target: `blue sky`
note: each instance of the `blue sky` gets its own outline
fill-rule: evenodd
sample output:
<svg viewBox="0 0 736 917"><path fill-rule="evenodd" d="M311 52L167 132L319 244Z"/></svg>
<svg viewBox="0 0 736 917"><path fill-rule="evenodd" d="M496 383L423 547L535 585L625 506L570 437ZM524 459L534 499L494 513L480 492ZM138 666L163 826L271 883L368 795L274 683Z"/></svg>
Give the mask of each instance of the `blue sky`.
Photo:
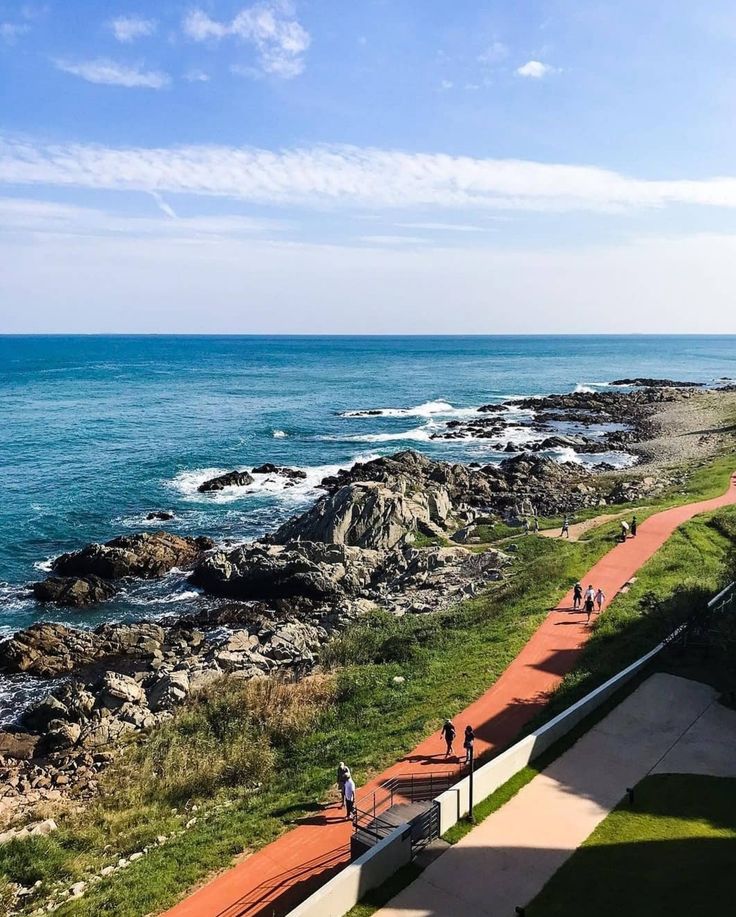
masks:
<svg viewBox="0 0 736 917"><path fill-rule="evenodd" d="M736 8L731 2L495 0L286 0L177 2L21 2L0 0L0 331L184 331L299 332L736 331L732 291L736 286L736 118Z"/></svg>

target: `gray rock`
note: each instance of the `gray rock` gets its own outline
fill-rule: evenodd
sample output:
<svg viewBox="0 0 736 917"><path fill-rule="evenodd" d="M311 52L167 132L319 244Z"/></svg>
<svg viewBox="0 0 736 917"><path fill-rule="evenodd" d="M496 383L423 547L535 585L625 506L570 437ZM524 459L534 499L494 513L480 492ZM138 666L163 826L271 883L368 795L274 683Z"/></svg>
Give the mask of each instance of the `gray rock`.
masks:
<svg viewBox="0 0 736 917"><path fill-rule="evenodd" d="M238 598L271 600L296 597L317 601L323 601L357 594L370 583L372 576L383 556L378 552L340 545L305 542L295 542L282 546L257 544L241 547L229 553L218 552L209 556L196 567L191 580L212 593Z"/></svg>
<svg viewBox="0 0 736 917"><path fill-rule="evenodd" d="M91 544L79 551L62 555L53 562L53 570L64 577L84 577L92 575L114 581L129 576L152 578L161 576L175 567L186 568L191 567L205 550L209 549L213 543L209 539L181 537L167 532L155 532L121 536L102 544Z"/></svg>
<svg viewBox="0 0 736 917"><path fill-rule="evenodd" d="M39 741L39 736L24 732L7 730L0 730L0 758L10 758L18 760L31 760L35 755Z"/></svg>
<svg viewBox="0 0 736 917"><path fill-rule="evenodd" d="M44 739L44 743L47 749L51 751L65 751L75 746L79 740L82 730L79 724L62 720L52 720L48 725Z"/></svg>
<svg viewBox="0 0 736 917"><path fill-rule="evenodd" d="M148 691L148 700L151 710L156 711L168 709L183 702L189 693L190 689L190 681L188 673L181 669L162 676L155 681Z"/></svg>
<svg viewBox="0 0 736 917"><path fill-rule="evenodd" d="M131 677L114 672L107 672L103 678L102 687L98 697L98 704L112 710L116 710L128 703L140 705L146 703L146 696L142 686Z"/></svg>

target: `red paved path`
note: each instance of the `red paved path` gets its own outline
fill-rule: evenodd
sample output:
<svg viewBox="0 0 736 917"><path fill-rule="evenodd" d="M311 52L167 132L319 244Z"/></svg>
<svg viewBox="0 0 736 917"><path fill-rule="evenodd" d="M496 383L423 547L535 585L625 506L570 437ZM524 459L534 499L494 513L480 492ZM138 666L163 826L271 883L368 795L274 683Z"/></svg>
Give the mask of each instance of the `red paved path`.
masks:
<svg viewBox="0 0 736 917"><path fill-rule="evenodd" d="M258 852L205 885L165 914L164 917L271 917L284 914L348 863L351 827L336 807L331 807L304 821ZM572 596L570 592L548 616L512 663L489 690L454 718L460 737L467 722L476 726L476 754L481 757L508 744L546 701L565 673L571 670L590 632L583 614L571 612ZM683 505L652 515L639 526L638 535L610 550L581 580L585 588L589 583L603 588L609 602L681 524L697 514L736 502L736 474L725 494L716 499ZM438 734L432 736L366 786L359 788L358 797L379 788L387 780L400 774L442 772L448 769Z"/></svg>

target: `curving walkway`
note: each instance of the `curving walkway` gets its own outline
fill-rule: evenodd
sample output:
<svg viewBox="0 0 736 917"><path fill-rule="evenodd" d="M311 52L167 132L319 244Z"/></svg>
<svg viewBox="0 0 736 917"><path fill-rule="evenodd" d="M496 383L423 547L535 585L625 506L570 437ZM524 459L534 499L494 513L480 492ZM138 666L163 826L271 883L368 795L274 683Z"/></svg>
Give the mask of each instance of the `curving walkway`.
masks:
<svg viewBox="0 0 736 917"><path fill-rule="evenodd" d="M341 816L341 810L333 806L307 819L269 845L209 882L169 911L164 917L280 917L328 880L349 861L350 824ZM460 737L467 722L474 725L476 732L476 753L479 759L511 742L527 722L543 707L549 696L573 666L590 633L583 614L571 612L572 592L550 613L520 653L491 688L454 718ZM718 498L679 506L654 514L640 524L637 537L614 546L580 581L602 587L610 601L682 523L701 513L736 503L736 474L725 493ZM359 789L359 796L379 790L384 782L396 776L421 770L423 774L446 772L447 766L438 736L433 735L368 784Z"/></svg>

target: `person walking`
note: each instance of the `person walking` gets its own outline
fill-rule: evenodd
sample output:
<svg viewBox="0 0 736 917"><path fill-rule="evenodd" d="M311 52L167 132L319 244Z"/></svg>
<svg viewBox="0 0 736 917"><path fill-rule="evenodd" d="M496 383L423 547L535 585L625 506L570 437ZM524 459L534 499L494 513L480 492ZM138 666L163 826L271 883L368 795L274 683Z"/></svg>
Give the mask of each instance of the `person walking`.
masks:
<svg viewBox="0 0 736 917"><path fill-rule="evenodd" d="M344 797L346 812L346 818L351 819L353 815L355 804L355 799L356 787L351 775L349 774L344 785Z"/></svg>
<svg viewBox="0 0 736 917"><path fill-rule="evenodd" d="M599 587L596 592L595 597L595 603L597 607L598 614L600 614L605 601L606 596L601 587Z"/></svg>
<svg viewBox="0 0 736 917"><path fill-rule="evenodd" d="M562 528L559 537L567 537L569 540L569 525L570 525L568 516L566 515L563 520Z"/></svg>
<svg viewBox="0 0 736 917"><path fill-rule="evenodd" d="M530 524L528 519L525 515L523 523L524 531L524 535L529 535L530 531Z"/></svg>
<svg viewBox="0 0 736 917"><path fill-rule="evenodd" d="M454 741L456 734L456 730L453 723L447 718L442 728L441 732L446 744L446 752L445 757L448 757L454 754Z"/></svg>
<svg viewBox="0 0 736 917"><path fill-rule="evenodd" d="M587 615L586 623L590 624L590 619L594 609L595 593L592 586L589 586L585 593L584 608Z"/></svg>
<svg viewBox="0 0 736 917"><path fill-rule="evenodd" d="M629 531L629 524L625 521L621 521L621 541L624 542L627 540Z"/></svg>
<svg viewBox="0 0 736 917"><path fill-rule="evenodd" d="M636 537L637 533L637 520L636 515L633 515L630 527L632 537Z"/></svg>
<svg viewBox="0 0 736 917"><path fill-rule="evenodd" d="M533 518L532 527L533 533L538 534L540 530L538 516L535 511Z"/></svg>
<svg viewBox="0 0 736 917"><path fill-rule="evenodd" d="M573 610L579 610L581 606L583 594L582 586L580 582L576 582L574 586L573 591Z"/></svg>
<svg viewBox="0 0 736 917"><path fill-rule="evenodd" d="M340 792L341 802L341 806L345 805L345 784L351 775L349 767L345 763L341 761L337 768L337 785Z"/></svg>
<svg viewBox="0 0 736 917"><path fill-rule="evenodd" d="M474 746L475 735L473 727L471 725L467 725L465 729L464 739L465 759L465 764L470 764L471 756Z"/></svg>

